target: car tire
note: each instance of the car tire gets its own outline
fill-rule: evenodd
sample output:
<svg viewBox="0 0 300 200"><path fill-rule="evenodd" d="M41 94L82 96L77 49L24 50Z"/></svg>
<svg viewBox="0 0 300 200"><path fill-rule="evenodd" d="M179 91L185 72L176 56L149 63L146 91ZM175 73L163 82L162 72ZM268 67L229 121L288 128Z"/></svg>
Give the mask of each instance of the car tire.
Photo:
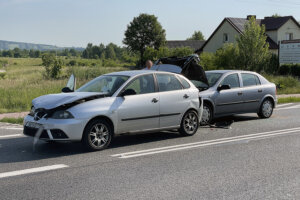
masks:
<svg viewBox="0 0 300 200"><path fill-rule="evenodd" d="M262 103L260 107L260 109L258 113L257 113L260 118L268 118L272 115L274 106L273 102L269 99L265 99Z"/></svg>
<svg viewBox="0 0 300 200"><path fill-rule="evenodd" d="M199 120L197 112L196 112L192 110L188 110L184 115L182 119L180 128L179 129L179 133L183 136L190 136L194 135L197 132L199 124Z"/></svg>
<svg viewBox="0 0 300 200"><path fill-rule="evenodd" d="M111 125L106 120L102 119L95 119L90 122L89 122L84 131L82 141L83 145L85 146L87 150L92 151L97 151L102 150L108 147L111 142L113 133Z"/></svg>
<svg viewBox="0 0 300 200"><path fill-rule="evenodd" d="M204 126L210 124L212 120L213 116L213 112L212 108L208 103L204 103L203 106L203 110L202 117L200 123L201 126Z"/></svg>

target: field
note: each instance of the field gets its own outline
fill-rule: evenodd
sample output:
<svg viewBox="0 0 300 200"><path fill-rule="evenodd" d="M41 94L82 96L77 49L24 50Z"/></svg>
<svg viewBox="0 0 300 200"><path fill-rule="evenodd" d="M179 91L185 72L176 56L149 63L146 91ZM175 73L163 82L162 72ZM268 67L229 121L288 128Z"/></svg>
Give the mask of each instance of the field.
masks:
<svg viewBox="0 0 300 200"><path fill-rule="evenodd" d="M0 58L0 69L7 71L4 73L0 71L0 113L27 111L30 110L32 99L45 94L54 93L59 93L66 84L70 74L74 73L77 79L77 88L88 81L97 76L107 73L115 71L129 70L130 68L128 63L117 63L113 61L106 61L104 62L99 59L84 59L76 58L76 63L81 66L65 66L62 71L61 78L57 80L45 79L43 75L45 71L40 58ZM270 81L280 85L282 89L278 89L278 94L285 94L300 93L300 83L298 79L290 77L263 75ZM64 58L64 63L70 63L71 59ZM5 65L1 64L2 63L6 63Z"/></svg>
<svg viewBox="0 0 300 200"><path fill-rule="evenodd" d="M93 78L102 74L117 71L128 70L128 67L116 66L118 67L105 67L101 65L100 60L98 62L94 61L92 66L67 66L63 68L63 71L60 79L56 80L48 80L44 78L43 74L45 70L42 64L42 60L39 58L0 58L0 60L7 60L8 64L4 67L0 66L0 70L6 70L5 77L3 74L0 78L0 113L27 111L30 110L32 99L45 94L54 93L59 93L66 84L70 74L74 73L77 78L77 88ZM83 61L89 62L89 60L83 59L79 59ZM67 58L64 63L68 63Z"/></svg>

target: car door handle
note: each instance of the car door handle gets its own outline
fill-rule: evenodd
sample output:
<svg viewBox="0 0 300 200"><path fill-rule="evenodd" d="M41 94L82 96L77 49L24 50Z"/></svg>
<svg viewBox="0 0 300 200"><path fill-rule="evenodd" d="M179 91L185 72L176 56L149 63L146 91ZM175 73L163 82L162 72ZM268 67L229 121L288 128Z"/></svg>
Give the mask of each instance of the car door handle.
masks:
<svg viewBox="0 0 300 200"><path fill-rule="evenodd" d="M155 98L153 98L152 101L153 103L157 103L159 101Z"/></svg>
<svg viewBox="0 0 300 200"><path fill-rule="evenodd" d="M239 96L243 94L242 92L239 92L237 93Z"/></svg>
<svg viewBox="0 0 300 200"><path fill-rule="evenodd" d="M188 97L189 99L189 97L186 93L183 97L187 99Z"/></svg>
<svg viewBox="0 0 300 200"><path fill-rule="evenodd" d="M258 92L262 92L262 89L258 89Z"/></svg>

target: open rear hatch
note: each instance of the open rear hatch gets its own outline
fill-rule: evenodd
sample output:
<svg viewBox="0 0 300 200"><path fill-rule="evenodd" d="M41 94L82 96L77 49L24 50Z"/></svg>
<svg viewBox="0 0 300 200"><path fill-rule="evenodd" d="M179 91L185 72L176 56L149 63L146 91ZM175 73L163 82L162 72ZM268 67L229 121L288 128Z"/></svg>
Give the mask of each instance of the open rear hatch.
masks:
<svg viewBox="0 0 300 200"><path fill-rule="evenodd" d="M161 58L155 62L155 63L151 68L151 70L171 72L181 74L190 80L200 81L208 85L208 81L204 70L199 64L198 65L199 59L198 55L190 55L192 56L182 57L173 57Z"/></svg>

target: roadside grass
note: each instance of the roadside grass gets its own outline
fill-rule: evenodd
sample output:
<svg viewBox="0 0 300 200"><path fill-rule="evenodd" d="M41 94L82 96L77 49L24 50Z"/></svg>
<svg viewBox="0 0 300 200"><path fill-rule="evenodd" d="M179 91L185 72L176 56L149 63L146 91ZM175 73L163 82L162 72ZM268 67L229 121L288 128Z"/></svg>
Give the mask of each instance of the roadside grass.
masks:
<svg viewBox="0 0 300 200"><path fill-rule="evenodd" d="M278 98L278 104L287 103L289 103L300 102L300 97L285 97L283 98Z"/></svg>
<svg viewBox="0 0 300 200"><path fill-rule="evenodd" d="M76 76L77 82L76 84L78 88L88 81L102 74L118 71L128 70L128 68L123 66L111 67L105 67L97 64L102 64L98 63L94 66L65 66L62 71L61 78L57 80L43 78L44 68L42 65L42 60L39 58L0 58L0 60L8 60L8 65L4 67L0 66L0 69L6 70L6 74L5 78L0 79L0 113L15 112L27 111L30 110L32 99L42 95L53 93L59 93L66 84L69 76L73 73ZM69 62L66 58L64 62Z"/></svg>
<svg viewBox="0 0 300 200"><path fill-rule="evenodd" d="M0 120L0 122L2 122L14 124L18 124L22 125L23 123L24 118L4 118Z"/></svg>
<svg viewBox="0 0 300 200"><path fill-rule="evenodd" d="M132 70L132 64L128 63L120 63L112 60L88 59L75 58L75 66L65 66L62 71L60 79L56 80L50 79L45 79L43 75L45 71L40 58L6 58L0 57L0 61L4 61L7 65L0 66L0 70L6 70L4 77L0 76L0 113L14 112L29 111L31 106L32 99L42 95L53 93L59 93L66 84L69 76L73 73L77 80L77 88L92 79L100 75L116 71ZM291 94L300 93L300 83L298 79L290 76L276 76L263 74L269 81L281 86L277 91L278 94ZM297 102L299 98L284 98L284 100L277 100L280 102ZM74 58L61 57L66 65L68 65Z"/></svg>
<svg viewBox="0 0 300 200"><path fill-rule="evenodd" d="M274 83L278 86L280 86L281 87L277 89L277 94L295 94L300 93L300 82L298 79L298 78L290 76L277 76L264 74L262 75L270 81L270 82Z"/></svg>

